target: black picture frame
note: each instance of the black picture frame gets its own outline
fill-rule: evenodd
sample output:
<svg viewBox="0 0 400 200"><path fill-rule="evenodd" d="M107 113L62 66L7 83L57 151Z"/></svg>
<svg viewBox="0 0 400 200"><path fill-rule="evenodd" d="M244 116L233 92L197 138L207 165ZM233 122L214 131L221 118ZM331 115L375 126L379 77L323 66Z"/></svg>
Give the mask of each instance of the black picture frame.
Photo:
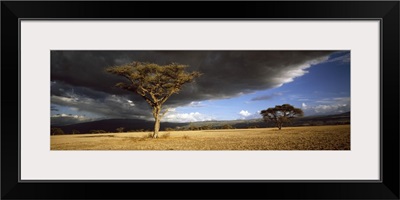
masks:
<svg viewBox="0 0 400 200"><path fill-rule="evenodd" d="M399 13L400 3L396 1L354 1L350 2L342 1L284 1L280 2L270 1L241 2L237 1L205 2L182 2L150 1L146 2L132 1L109 2L105 1L70 2L32 1L1 1L1 87L2 95L1 102L2 106L1 129L1 199L223 199L363 199L399 199ZM49 182L19 182L19 137L18 139L20 107L20 80L16 79L19 72L19 19L122 19L178 19L182 20L249 19L265 20L272 19L305 19L309 20L332 19L338 20L361 19L377 19L381 20L381 150L381 181L333 182L303 181L290 182L286 181L259 182L249 181L160 181L122 182L71 181Z"/></svg>

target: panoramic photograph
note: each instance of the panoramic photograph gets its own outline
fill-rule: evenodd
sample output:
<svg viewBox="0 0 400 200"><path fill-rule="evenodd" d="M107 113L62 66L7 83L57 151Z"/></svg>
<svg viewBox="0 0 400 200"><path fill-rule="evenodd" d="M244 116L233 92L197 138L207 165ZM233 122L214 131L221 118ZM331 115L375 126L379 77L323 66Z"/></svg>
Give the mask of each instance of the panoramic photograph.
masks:
<svg viewBox="0 0 400 200"><path fill-rule="evenodd" d="M172 50L147 51L65 50L51 51L50 116L50 150L156 150L160 151L175 150L345 150L351 150L350 137L350 51L326 50L290 50L286 51L258 50L210 50L204 51Z"/></svg>

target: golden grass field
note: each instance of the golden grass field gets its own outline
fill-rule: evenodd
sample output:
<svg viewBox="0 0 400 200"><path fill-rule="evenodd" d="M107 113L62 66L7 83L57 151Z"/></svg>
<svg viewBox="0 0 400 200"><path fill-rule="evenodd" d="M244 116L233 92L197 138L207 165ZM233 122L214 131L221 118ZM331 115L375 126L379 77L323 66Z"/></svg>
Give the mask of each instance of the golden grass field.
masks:
<svg viewBox="0 0 400 200"><path fill-rule="evenodd" d="M158 139L147 138L148 132L113 133L101 134L56 135L51 137L51 150L350 150L350 125L339 125L335 126L321 126L299 127L283 127L280 131L276 128L238 129L210 130L192 131L161 131Z"/></svg>

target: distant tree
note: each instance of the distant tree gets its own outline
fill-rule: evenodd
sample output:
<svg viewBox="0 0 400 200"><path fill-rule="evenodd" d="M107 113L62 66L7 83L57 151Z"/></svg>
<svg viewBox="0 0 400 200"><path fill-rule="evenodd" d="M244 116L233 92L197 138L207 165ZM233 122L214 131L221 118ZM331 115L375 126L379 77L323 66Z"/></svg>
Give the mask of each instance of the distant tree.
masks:
<svg viewBox="0 0 400 200"><path fill-rule="evenodd" d="M51 127L51 135L57 135L64 134L64 131L60 128L53 127L52 129Z"/></svg>
<svg viewBox="0 0 400 200"><path fill-rule="evenodd" d="M204 125L199 128L202 130L211 130L212 128L212 126L210 125Z"/></svg>
<svg viewBox="0 0 400 200"><path fill-rule="evenodd" d="M265 110L263 110L259 113L263 116L263 118L266 122L271 121L275 123L276 126L280 131L283 125L283 124L288 123L294 118L303 116L303 112L300 108L296 108L293 106L289 104L285 104L281 105L278 105L273 108L269 108Z"/></svg>
<svg viewBox="0 0 400 200"><path fill-rule="evenodd" d="M229 124L226 124L221 127L223 129L234 129L234 127L233 126Z"/></svg>
<svg viewBox="0 0 400 200"><path fill-rule="evenodd" d="M166 130L164 131L175 131L175 129L170 127L168 127L164 129Z"/></svg>
<svg viewBox="0 0 400 200"><path fill-rule="evenodd" d="M81 132L75 129L73 129L72 132L72 134L79 134Z"/></svg>
<svg viewBox="0 0 400 200"><path fill-rule="evenodd" d="M124 129L124 127L120 127L115 130L119 133L124 132L125 127Z"/></svg>
<svg viewBox="0 0 400 200"><path fill-rule="evenodd" d="M188 128L188 130L199 130L199 127L192 124L190 124Z"/></svg>
<svg viewBox="0 0 400 200"><path fill-rule="evenodd" d="M106 131L104 130L91 130L88 132L93 133L106 133Z"/></svg>
<svg viewBox="0 0 400 200"><path fill-rule="evenodd" d="M188 66L175 63L173 63L166 65L160 65L152 63L136 62L126 64L107 68L106 71L110 73L124 77L129 82L121 82L116 84L117 87L139 94L152 108L152 113L155 120L154 131L152 135L153 138L157 138L160 127L160 120L166 112L166 110L162 111L162 106L171 95L179 92L184 84L191 82L202 74L196 71L190 73L185 70Z"/></svg>

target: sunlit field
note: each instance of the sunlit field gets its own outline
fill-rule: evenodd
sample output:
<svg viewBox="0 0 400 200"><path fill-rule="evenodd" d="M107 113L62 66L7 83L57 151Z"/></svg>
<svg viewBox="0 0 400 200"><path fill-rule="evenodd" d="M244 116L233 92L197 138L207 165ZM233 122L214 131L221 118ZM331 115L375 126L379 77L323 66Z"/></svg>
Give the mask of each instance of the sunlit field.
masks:
<svg viewBox="0 0 400 200"><path fill-rule="evenodd" d="M149 132L112 133L104 134L91 134L61 135L51 136L51 150L350 150L350 125L338 125L336 126L321 126L299 127L285 127L280 131L276 128L240 129L209 130L195 131L164 131L160 132L160 138L154 139L148 137Z"/></svg>

